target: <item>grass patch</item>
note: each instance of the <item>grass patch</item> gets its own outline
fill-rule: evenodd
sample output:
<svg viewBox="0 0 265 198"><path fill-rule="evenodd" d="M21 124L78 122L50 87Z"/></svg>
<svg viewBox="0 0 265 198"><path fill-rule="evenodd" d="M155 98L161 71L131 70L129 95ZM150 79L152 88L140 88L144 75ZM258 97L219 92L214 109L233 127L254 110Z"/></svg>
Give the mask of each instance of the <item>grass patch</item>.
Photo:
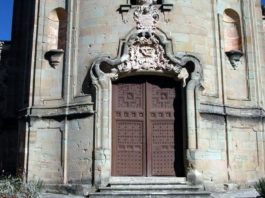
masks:
<svg viewBox="0 0 265 198"><path fill-rule="evenodd" d="M0 178L0 198L39 198L40 196L41 191L43 188L43 182L40 180L34 180L34 179L27 182L24 182L22 178L20 177L5 176Z"/></svg>
<svg viewBox="0 0 265 198"><path fill-rule="evenodd" d="M265 198L265 178L262 178L258 180L254 186L256 190L259 194L261 197Z"/></svg>

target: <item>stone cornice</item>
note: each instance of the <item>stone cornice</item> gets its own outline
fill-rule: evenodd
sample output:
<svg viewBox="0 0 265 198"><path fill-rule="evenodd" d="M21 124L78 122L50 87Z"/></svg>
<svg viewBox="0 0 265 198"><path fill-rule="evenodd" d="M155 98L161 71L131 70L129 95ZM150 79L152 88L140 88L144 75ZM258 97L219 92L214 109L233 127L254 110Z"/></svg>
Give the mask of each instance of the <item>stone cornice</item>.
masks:
<svg viewBox="0 0 265 198"><path fill-rule="evenodd" d="M235 117L254 118L261 118L265 117L265 110L261 107L237 107L220 105L214 104L200 103L199 112L199 113L204 114L208 114L223 115Z"/></svg>
<svg viewBox="0 0 265 198"><path fill-rule="evenodd" d="M30 117L41 118L51 118L66 117L64 116L71 117L79 117L92 115L95 113L94 108L94 104L92 103L79 104L75 103L75 104L64 105L60 106L35 106L29 107L19 110L19 118L26 118Z"/></svg>

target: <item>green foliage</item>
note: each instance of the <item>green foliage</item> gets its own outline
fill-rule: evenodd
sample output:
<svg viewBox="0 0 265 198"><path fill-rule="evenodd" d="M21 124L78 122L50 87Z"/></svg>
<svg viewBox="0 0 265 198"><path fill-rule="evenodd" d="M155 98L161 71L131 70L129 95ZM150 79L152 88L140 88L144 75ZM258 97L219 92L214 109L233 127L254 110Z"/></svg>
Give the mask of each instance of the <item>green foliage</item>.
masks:
<svg viewBox="0 0 265 198"><path fill-rule="evenodd" d="M258 180L254 186L256 190L260 195L260 196L265 198L265 178L262 178Z"/></svg>
<svg viewBox="0 0 265 198"><path fill-rule="evenodd" d="M9 176L0 179L0 196L3 197L11 197L17 194L19 191L21 187L23 182L22 182L21 178L14 178L10 176Z"/></svg>
<svg viewBox="0 0 265 198"><path fill-rule="evenodd" d="M18 177L14 177L8 176L9 177L4 177L0 178L0 198L38 198L40 197L40 193L43 187L43 182L39 180L32 180L27 182L23 182L22 178Z"/></svg>
<svg viewBox="0 0 265 198"><path fill-rule="evenodd" d="M25 197L32 198L36 198L40 197L40 193L43 187L43 182L39 180L32 180L26 183L23 183L23 186L22 186L20 194L25 195Z"/></svg>

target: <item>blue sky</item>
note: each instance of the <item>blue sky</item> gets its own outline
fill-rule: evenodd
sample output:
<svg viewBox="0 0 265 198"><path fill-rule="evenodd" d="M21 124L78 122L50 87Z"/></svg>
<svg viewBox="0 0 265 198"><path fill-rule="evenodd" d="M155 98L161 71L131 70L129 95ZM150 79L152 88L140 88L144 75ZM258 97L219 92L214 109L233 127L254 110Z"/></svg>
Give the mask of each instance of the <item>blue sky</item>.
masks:
<svg viewBox="0 0 265 198"><path fill-rule="evenodd" d="M11 34L12 18L13 4L13 0L0 0L0 40L10 40L11 38Z"/></svg>
<svg viewBox="0 0 265 198"><path fill-rule="evenodd" d="M12 18L13 4L13 0L0 0L0 40L11 40L11 36ZM262 4L265 5L265 0L261 0Z"/></svg>

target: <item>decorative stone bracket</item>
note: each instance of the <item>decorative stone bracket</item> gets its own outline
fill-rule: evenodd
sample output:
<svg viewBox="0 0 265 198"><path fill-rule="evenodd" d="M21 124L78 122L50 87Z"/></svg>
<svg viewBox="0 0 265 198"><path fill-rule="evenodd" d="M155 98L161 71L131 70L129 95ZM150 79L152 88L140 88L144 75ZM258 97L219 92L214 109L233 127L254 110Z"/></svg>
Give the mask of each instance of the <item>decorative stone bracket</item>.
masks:
<svg viewBox="0 0 265 198"><path fill-rule="evenodd" d="M240 59L243 55L243 53L239 50L230 50L232 51L225 52L233 68L236 70L239 65L240 61Z"/></svg>
<svg viewBox="0 0 265 198"><path fill-rule="evenodd" d="M59 65L63 58L64 50L60 49L53 49L45 53L45 59L49 61L49 64L52 65L50 66L54 68L58 66L59 66Z"/></svg>

